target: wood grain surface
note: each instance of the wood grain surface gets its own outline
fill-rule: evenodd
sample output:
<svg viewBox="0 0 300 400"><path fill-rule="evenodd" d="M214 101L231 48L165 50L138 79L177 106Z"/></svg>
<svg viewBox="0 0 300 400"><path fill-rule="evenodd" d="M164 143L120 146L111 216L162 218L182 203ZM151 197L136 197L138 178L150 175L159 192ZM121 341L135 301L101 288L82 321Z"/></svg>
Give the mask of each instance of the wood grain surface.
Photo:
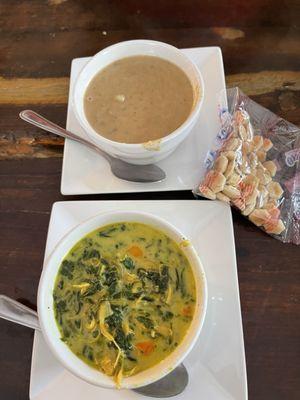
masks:
<svg viewBox="0 0 300 400"><path fill-rule="evenodd" d="M0 292L36 308L36 292L42 264L51 207L54 201L73 199L193 199L190 192L173 192L148 194L63 197L59 194L63 140L24 123L17 116L22 109L31 108L64 126L66 118L70 65L73 58L93 55L104 47L122 40L145 38L165 41L181 48L203 46L220 46L223 53L227 86L238 86L255 100L295 124L300 125L300 3L296 0L252 0L248 2L237 1L165 0L155 2L151 0L22 0L0 0L0 272ZM282 244L266 235L233 211L248 376L249 400L297 400L300 395L300 342L299 338L300 326L300 247ZM28 399L31 354L33 333L27 329L0 319L0 369L1 399L10 400Z"/></svg>

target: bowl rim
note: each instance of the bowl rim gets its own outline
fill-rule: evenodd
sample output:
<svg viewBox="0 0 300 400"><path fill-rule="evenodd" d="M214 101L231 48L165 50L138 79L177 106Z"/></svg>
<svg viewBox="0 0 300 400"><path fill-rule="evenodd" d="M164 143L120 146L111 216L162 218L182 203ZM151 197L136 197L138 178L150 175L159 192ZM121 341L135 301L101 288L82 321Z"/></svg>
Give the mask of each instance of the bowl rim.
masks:
<svg viewBox="0 0 300 400"><path fill-rule="evenodd" d="M45 261L38 288L37 305L41 329L46 342L52 352L62 365L72 373L81 379L91 384L107 388L116 388L116 384L110 377L108 382L107 377L102 371L97 371L97 379L90 378L84 370L90 369L95 370L81 360L83 368L77 369L58 352L57 345L59 338L55 337L46 329L48 311L44 310L45 296L51 284L51 294L55 280L61 261L57 264L53 280L47 278L51 265L51 261L59 251L70 240L72 242L67 245L68 249L64 256L59 258L62 260L69 250L81 239L75 238L71 239L71 235L76 235L80 228L86 231L80 234L81 238L101 227L113 223L130 221L152 225L148 220L153 221L153 227L161 231L167 235L171 233L178 237L178 241L172 238L179 246L179 241L186 240L186 237L175 227L170 223L162 218L146 212L116 210L107 212L99 213L78 224L70 230L61 238ZM196 251L191 243L186 247L180 247L187 257L192 267L197 289L201 288L201 295L197 293L196 311L190 326L180 345L159 363L148 369L136 375L137 376L143 373L147 375L147 372L157 367L175 353L178 352L175 362L168 366L164 367L160 374L157 372L151 377L138 384L132 383L126 384L126 379L134 380L135 375L129 378L124 379L125 384L121 385L122 388L135 388L152 383L162 378L178 366L189 353L197 340L202 329L206 315L208 298L207 291L207 284L205 272L201 261ZM114 218L112 222L107 221L103 222L99 222L98 228L89 228L89 225L99 219L106 219ZM65 344L68 354L75 357L80 360ZM146 218L146 223L135 219L135 218ZM107 381L102 383L101 378ZM59 334L59 330L56 324L56 328ZM53 313L52 317L56 323ZM116 216L120 219L115 220ZM158 226L154 226L156 222ZM180 349L184 347L184 351Z"/></svg>
<svg viewBox="0 0 300 400"><path fill-rule="evenodd" d="M181 134L184 130L188 128L198 116L202 106L205 93L205 87L202 73L192 60L178 48L165 42L145 39L138 39L119 42L109 46L101 50L93 56L91 58L81 70L77 77L73 88L71 97L76 118L87 134L94 142L98 143L102 142L104 144L117 147L124 150L137 149L143 148L147 150L146 143L154 143L158 142L162 144L169 142ZM185 121L175 130L171 132L167 135L161 138L146 142L138 143L128 143L113 141L103 136L92 127L87 119L83 109L84 119L81 118L79 111L79 104L81 101L76 94L78 89L78 83L85 71L96 58L99 58L108 52L126 46L134 46L139 44L159 46L170 49L189 64L197 81L198 87L193 91L198 90L196 101L194 102L192 110ZM93 77L103 69L101 68L93 73ZM83 97L88 85L86 83ZM90 82L92 78L88 81Z"/></svg>

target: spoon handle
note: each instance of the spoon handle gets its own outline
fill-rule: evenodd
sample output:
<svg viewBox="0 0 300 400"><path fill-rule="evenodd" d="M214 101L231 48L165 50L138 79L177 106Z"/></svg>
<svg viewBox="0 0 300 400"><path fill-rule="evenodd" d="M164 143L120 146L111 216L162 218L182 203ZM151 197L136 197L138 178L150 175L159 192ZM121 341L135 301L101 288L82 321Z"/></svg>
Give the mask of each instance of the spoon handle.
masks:
<svg viewBox="0 0 300 400"><path fill-rule="evenodd" d="M48 120L42 116L31 110L24 110L19 113L20 118L29 123L42 129L63 137L82 143L95 151L108 161L112 172L115 176L121 179L132 182L159 182L165 179L166 175L164 171L156 165L152 164L136 166L137 165L130 164L122 160L107 153L91 141L85 139L63 128Z"/></svg>
<svg viewBox="0 0 300 400"><path fill-rule="evenodd" d="M4 295L0 295L0 317L18 324L32 328L36 330L41 330L39 323L38 316L37 312L36 312L24 305Z"/></svg>
<svg viewBox="0 0 300 400"><path fill-rule="evenodd" d="M49 132L53 133L59 136L77 141L91 148L99 153L107 159L111 159L112 157L103 151L98 147L91 142L67 130L48 120L42 116L35 112L31 110L24 110L19 113L20 118L29 123Z"/></svg>

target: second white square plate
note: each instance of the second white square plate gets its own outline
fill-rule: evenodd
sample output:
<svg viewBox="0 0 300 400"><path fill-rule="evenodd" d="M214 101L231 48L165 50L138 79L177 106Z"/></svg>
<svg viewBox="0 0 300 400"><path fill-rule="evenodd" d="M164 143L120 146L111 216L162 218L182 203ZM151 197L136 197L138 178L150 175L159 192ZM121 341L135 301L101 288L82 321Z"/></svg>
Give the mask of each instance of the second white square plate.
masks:
<svg viewBox="0 0 300 400"><path fill-rule="evenodd" d="M206 318L200 336L191 352L184 361L189 373L189 384L185 391L175 398L179 400L247 400L247 384L242 325L232 220L230 207L226 204L219 202L188 200L181 201L85 201L56 203L53 207L49 227L45 255L46 259L62 237L78 224L99 213L118 210L137 210L157 215L176 226L192 242L202 261L206 275L208 287L208 302ZM88 384L66 371L53 356L44 341L41 333L36 332L33 347L30 389L30 400L63 400L67 399L78 400L146 400L144 396L129 390L120 390L106 389Z"/></svg>
<svg viewBox="0 0 300 400"><path fill-rule="evenodd" d="M226 87L221 49L217 47L187 48L182 50L198 67L203 75L205 90L205 95L199 119L189 137L167 158L157 164L165 171L167 177L163 182L153 183L136 183L124 181L117 178L111 173L110 168L106 160L91 150L75 142L69 140L65 140L61 185L61 194L66 195L93 194L110 193L135 192L169 191L174 190L192 190L200 181L204 172L203 161L217 134L219 126L217 104L218 106L217 94ZM85 132L80 126L74 114L71 97L75 81L83 66L88 62L90 58L79 58L73 60L71 70L67 123L67 129L85 138Z"/></svg>

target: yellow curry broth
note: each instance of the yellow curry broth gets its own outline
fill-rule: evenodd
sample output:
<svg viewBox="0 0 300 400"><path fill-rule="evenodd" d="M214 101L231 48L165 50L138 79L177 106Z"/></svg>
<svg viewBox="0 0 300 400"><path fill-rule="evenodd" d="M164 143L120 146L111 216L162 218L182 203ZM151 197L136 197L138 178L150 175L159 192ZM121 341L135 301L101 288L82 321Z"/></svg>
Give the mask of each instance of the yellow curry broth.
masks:
<svg viewBox="0 0 300 400"><path fill-rule="evenodd" d="M63 340L77 356L93 367L111 376L119 383L123 376L133 375L155 365L164 359L180 344L190 325L193 317L196 299L195 282L192 270L186 257L177 244L163 233L147 225L136 223L115 223L101 228L89 234L77 243L63 260L58 273L53 294L56 320Z"/></svg>

